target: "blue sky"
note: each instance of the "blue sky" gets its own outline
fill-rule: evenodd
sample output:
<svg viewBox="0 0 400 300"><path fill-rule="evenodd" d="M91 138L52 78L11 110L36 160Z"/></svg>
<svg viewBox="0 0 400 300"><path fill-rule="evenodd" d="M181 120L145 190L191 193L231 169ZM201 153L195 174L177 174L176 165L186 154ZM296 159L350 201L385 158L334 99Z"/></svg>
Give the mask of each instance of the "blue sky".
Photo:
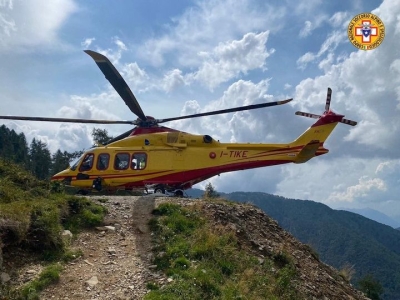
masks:
<svg viewBox="0 0 400 300"><path fill-rule="evenodd" d="M91 49L107 55L128 82L146 114L161 118L289 98L295 98L289 105L261 110L172 122L167 126L193 133L208 134L224 142L290 142L312 124L312 120L295 116L294 111L301 110L319 114L323 112L327 87L333 88L332 109L359 123L355 128L340 124L326 143L330 153L301 165L288 165L224 174L211 180L218 190L228 192L237 190L266 192L294 198L315 200L334 207L371 207L393 216L400 215L400 156L398 150L400 146L400 88L400 6L393 1L293 1L220 0L206 1L108 1L38 0L34 1L2 0L0 4L0 52L2 59L0 71L0 115L48 116L117 119L135 119L92 60L82 50ZM91 125L24 122L0 120L4 124L26 134L29 140L36 136L48 144L51 150L61 149L71 151L90 147ZM363 12L373 12L381 18L386 27L386 37L381 46L371 51L357 50L347 39L347 25L354 16ZM126 131L129 126L104 126L113 136Z"/></svg>

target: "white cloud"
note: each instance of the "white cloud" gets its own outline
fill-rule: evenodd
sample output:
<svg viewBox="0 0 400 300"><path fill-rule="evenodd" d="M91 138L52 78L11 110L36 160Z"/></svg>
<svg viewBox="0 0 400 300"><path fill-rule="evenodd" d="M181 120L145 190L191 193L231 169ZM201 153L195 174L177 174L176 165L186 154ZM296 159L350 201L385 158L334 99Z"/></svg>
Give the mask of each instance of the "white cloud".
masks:
<svg viewBox="0 0 400 300"><path fill-rule="evenodd" d="M395 149L400 148L400 121L398 114L399 95L397 90L399 82L399 71L398 55L392 50L400 48L400 33L395 33L396 22L393 18L393 22L385 22L387 32L393 33L388 34L383 42L378 48L371 51L355 51L342 61L335 64L326 69L326 73L313 79L310 78L302 81L296 88L296 99L301 99L302 110L311 109L318 103L319 107L324 98L324 92L329 85L333 90L332 106L335 111L342 113L359 122L357 126L350 129L349 134L343 139L358 153L362 152L376 155L375 151L379 149L381 155L388 155L392 157L398 157L398 153ZM393 14L400 14L400 7L391 5L391 1L384 1L377 12L381 11L380 17L385 20L389 20ZM332 37L331 43L335 44L342 39ZM360 149L359 145L369 146ZM325 46L320 49L329 49ZM385 12L391 16L382 14Z"/></svg>
<svg viewBox="0 0 400 300"><path fill-rule="evenodd" d="M326 53L331 55L328 59L332 61L334 56L333 55L334 52L340 43L343 43L347 38L346 32L342 30L336 30L329 34L328 36L321 46L319 51L316 53L308 52L301 56L297 61L298 68L303 70L307 67L308 63L312 62L322 57ZM326 66L323 62L322 68Z"/></svg>
<svg viewBox="0 0 400 300"><path fill-rule="evenodd" d="M375 174L383 174L387 176L390 176L395 175L395 177L398 177L394 174L396 174L396 172L400 171L400 159L396 160L386 161L379 164L376 169Z"/></svg>
<svg viewBox="0 0 400 300"><path fill-rule="evenodd" d="M352 202L357 199L369 196L371 191L372 190L376 190L385 191L387 190L385 182L379 178L368 178L367 176L363 176L359 179L359 183L355 185L347 187L344 192L334 192L329 196L328 201L343 201Z"/></svg>
<svg viewBox="0 0 400 300"><path fill-rule="evenodd" d="M81 43L82 47L85 49L89 49L90 46L95 40L94 36L93 38L87 38L82 42Z"/></svg>
<svg viewBox="0 0 400 300"><path fill-rule="evenodd" d="M327 16L324 14L313 15L313 21L306 20L304 23L304 25L301 29L299 33L299 37L302 38L304 38L312 34L312 30L313 31L321 26L325 22L327 22Z"/></svg>
<svg viewBox="0 0 400 300"><path fill-rule="evenodd" d="M123 66L121 74L129 84L129 85L134 91L138 90L139 92L148 88L149 88L149 84L148 83L150 78L149 76L144 69L141 69L137 63L138 62L134 62L132 63L128 63Z"/></svg>
<svg viewBox="0 0 400 300"><path fill-rule="evenodd" d="M127 51L127 48L125 44L122 40L115 36L115 37L112 38L113 43L117 46L117 49L107 48L109 49L104 49L100 47L96 47L96 51L102 54L108 58L113 64L117 65L122 56L122 52Z"/></svg>
<svg viewBox="0 0 400 300"><path fill-rule="evenodd" d="M108 112L107 108L107 104L112 97L110 94L103 93L99 95L92 95L89 99L89 97L76 96L76 95L71 96L71 102L68 106L64 106L59 109L56 115L60 117L71 118L96 119L116 120L120 119L113 114Z"/></svg>
<svg viewBox="0 0 400 300"><path fill-rule="evenodd" d="M306 37L311 34L312 30L313 30L312 26L312 22L307 20L307 21L304 22L304 26L300 31L299 36L303 38Z"/></svg>
<svg viewBox="0 0 400 300"><path fill-rule="evenodd" d="M344 11L340 11L335 13L334 14L329 20L329 24L333 27L347 27L349 22L350 16L350 15L348 12Z"/></svg>
<svg viewBox="0 0 400 300"><path fill-rule="evenodd" d="M170 71L165 75L164 76L163 83L163 87L166 92L170 92L174 90L180 86L185 85L185 80L183 76L182 75L182 71L178 69L175 69Z"/></svg>
<svg viewBox="0 0 400 300"><path fill-rule="evenodd" d="M166 34L157 38L152 38L146 41L145 46L138 49L138 54L144 59L156 66L160 66L166 63L165 56L178 62L183 66L197 66L202 63L202 57L196 54L217 47L218 43L236 39L244 35L249 32L258 32L268 30L273 32L282 27L281 20L286 13L286 9L266 4L258 4L260 9L254 9L253 1L241 0L214 0L212 1L198 1L195 6L189 9L180 17L174 19L174 23Z"/></svg>
<svg viewBox="0 0 400 300"><path fill-rule="evenodd" d="M274 143L282 140L287 139L286 124L279 123L278 119L282 118L284 108L276 107L257 110L232 113L192 119L176 121L171 124L175 129L180 129L187 132L200 133L206 133L211 135L222 142L264 142L275 139ZM250 81L239 80L228 87L223 93L222 97L209 103L202 108L196 100L187 101L181 113L183 115L205 112L253 104L258 103L279 100L268 94L269 80L263 80L255 84Z"/></svg>
<svg viewBox="0 0 400 300"><path fill-rule="evenodd" d="M14 1L3 1L0 5L2 12L0 12L0 51L14 51L18 50L29 51L42 47L52 47L60 42L58 38L58 32L70 15L75 12L77 8L73 0L56 0L52 1L40 0L34 2L18 0Z"/></svg>
<svg viewBox="0 0 400 300"><path fill-rule="evenodd" d="M308 15L306 16L312 15L316 12L323 2L321 1L323 0L311 0L307 1L288 1L290 6L294 10L297 15Z"/></svg>
<svg viewBox="0 0 400 300"><path fill-rule="evenodd" d="M286 90L292 88L292 85L287 83L285 83L284 88Z"/></svg>
<svg viewBox="0 0 400 300"><path fill-rule="evenodd" d="M297 60L297 64L299 68L304 70L309 62L310 62L314 61L317 57L316 55L311 52L308 52L303 55Z"/></svg>
<svg viewBox="0 0 400 300"><path fill-rule="evenodd" d="M265 45L267 41L269 33L267 30L259 34L249 33L244 35L242 39L230 42L222 43L215 48L211 53L203 52L202 55L204 61L199 69L194 76L194 79L203 83L211 89L212 89L219 85L220 83L225 82L237 76L241 73L245 74L250 70L258 68L265 68L265 61L274 51L273 49L269 51L267 50Z"/></svg>

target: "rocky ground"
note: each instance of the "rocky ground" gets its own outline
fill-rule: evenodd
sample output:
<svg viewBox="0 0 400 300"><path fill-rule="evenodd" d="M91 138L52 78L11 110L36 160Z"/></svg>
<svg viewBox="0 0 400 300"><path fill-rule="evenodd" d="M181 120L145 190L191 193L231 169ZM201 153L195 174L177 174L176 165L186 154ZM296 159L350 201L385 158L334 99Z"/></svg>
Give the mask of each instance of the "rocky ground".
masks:
<svg viewBox="0 0 400 300"><path fill-rule="evenodd" d="M81 249L83 255L64 266L59 283L51 286L41 293L41 299L142 299L147 291L146 283L151 282L156 282L161 286L173 280L158 272L152 264L151 239L151 234L147 225L153 209L160 203L166 201L178 202L182 205L189 205L200 202L187 199L180 199L150 196L126 196L100 197L100 203L108 208L108 213L103 226L82 233L72 239L71 247L76 250ZM265 257L275 255L283 251L290 254L300 275L296 285L298 289L310 299L367 299L339 276L337 271L319 261L315 253L307 246L300 243L288 233L280 228L277 223L260 210L251 206L242 204L230 205L203 201L198 207L218 226L227 226L234 229L241 242L242 246L252 252L260 258L260 264ZM17 279L21 284L30 280L40 273L42 266L33 262L20 267L17 272Z"/></svg>
<svg viewBox="0 0 400 300"><path fill-rule="evenodd" d="M149 196L118 196L108 197L92 197L103 200L99 203L107 207L108 213L105 219L104 225L95 229L83 232L72 238L71 249L83 251L82 256L65 265L58 284L52 285L40 294L42 299L142 299L147 290L146 283L150 281L157 282L161 285L169 279L156 272L151 264L152 255L151 250L151 237L147 224L155 205L155 196ZM42 266L34 263L29 263L18 270L18 280L22 283L29 281L41 272Z"/></svg>

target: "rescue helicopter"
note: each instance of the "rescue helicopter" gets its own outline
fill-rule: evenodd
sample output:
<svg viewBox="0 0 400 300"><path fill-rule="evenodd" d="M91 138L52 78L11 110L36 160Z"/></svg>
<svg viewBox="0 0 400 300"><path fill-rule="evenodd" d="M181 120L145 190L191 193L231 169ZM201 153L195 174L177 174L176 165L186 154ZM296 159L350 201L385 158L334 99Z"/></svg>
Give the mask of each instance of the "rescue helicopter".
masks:
<svg viewBox="0 0 400 300"><path fill-rule="evenodd" d="M59 181L66 185L77 187L82 191L102 190L111 191L122 189L128 190L139 189L153 189L155 193L171 192L178 196L182 196L185 190L200 182L222 173L289 163L304 163L314 157L328 153L328 149L324 148L324 143L335 127L339 123L355 126L357 122L345 119L343 115L334 113L330 108L332 90L328 88L324 112L320 115L297 111L296 115L317 119L317 121L295 140L287 143L276 144L222 143L207 135L196 135L159 125L165 122L277 106L289 103L293 99L251 105L183 116L161 119L145 115L130 88L115 67L106 56L91 50L84 50L91 57L131 111L137 116L136 120L101 120L16 116L0 116L1 119L96 124L129 124L135 127L103 144L89 149L74 163L67 169L56 174L50 180Z"/></svg>

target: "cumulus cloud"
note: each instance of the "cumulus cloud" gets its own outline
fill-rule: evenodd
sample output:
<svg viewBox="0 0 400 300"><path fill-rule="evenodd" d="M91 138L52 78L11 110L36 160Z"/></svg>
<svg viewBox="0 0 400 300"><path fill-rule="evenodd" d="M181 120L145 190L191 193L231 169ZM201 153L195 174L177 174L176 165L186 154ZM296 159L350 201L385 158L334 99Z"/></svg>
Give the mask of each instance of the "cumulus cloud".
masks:
<svg viewBox="0 0 400 300"><path fill-rule="evenodd" d="M238 36L242 36L249 32L256 32L265 31L266 27L272 32L274 32L283 26L280 21L286 13L286 8L264 4L257 10L253 9L252 1L238 0L216 0L214 1L198 1L195 6L185 11L183 15L174 19L175 23L170 26L170 31L161 37L151 38L146 41L145 45L138 50L138 54L144 59L156 66L164 65L166 61L166 57L175 61L184 66L197 66L203 62L203 58L196 54L218 46L218 42L236 39Z"/></svg>
<svg viewBox="0 0 400 300"><path fill-rule="evenodd" d="M148 84L148 82L150 78L146 71L144 69L140 68L136 61L132 63L128 63L123 66L121 74L129 84L130 87L135 90L141 91L150 88Z"/></svg>
<svg viewBox="0 0 400 300"><path fill-rule="evenodd" d="M344 192L333 192L328 199L328 201L344 201L351 202L358 199L369 196L371 192L371 190L375 190L386 191L386 184L382 179L378 178L369 178L366 176L362 176L359 180L358 184L351 186L347 187Z"/></svg>
<svg viewBox="0 0 400 300"><path fill-rule="evenodd" d="M392 50L399 48L400 32L395 16L400 13L400 8L391 1L384 1L379 8L372 12L385 21L386 35L384 42L374 51L355 51L348 55L342 55L340 59L335 61L331 47L339 44L345 38L333 33L321 46L318 53L311 53L303 58L304 62L322 59L319 63L322 74L313 78L304 79L296 87L295 104L300 110L318 113L323 109L327 87L334 89L331 105L333 110L359 122L356 127L350 127L339 124L338 128L327 141L327 148L331 149L331 154L317 158L300 166L282 166L284 174L282 181L277 184L276 193L295 198L306 198L322 201L333 206L344 203L348 205L374 205L387 213L395 210L398 215L400 211L392 206L398 206L398 197L394 196L400 193L398 177L400 173L399 163L400 123L398 116L400 94L398 89L400 65L396 53ZM338 15L334 18L345 20L348 16Z"/></svg>
<svg viewBox="0 0 400 300"><path fill-rule="evenodd" d="M219 85L220 83L228 81L241 73L246 73L250 70L257 68L265 68L266 63L265 61L274 51L273 49L269 51L267 50L265 45L267 41L269 33L267 30L263 32L258 34L250 33L246 34L241 40L224 43L219 45L211 52L206 52L200 53L204 60L204 61L199 69L194 75L194 79L200 81L211 89L212 89Z"/></svg>
<svg viewBox="0 0 400 300"><path fill-rule="evenodd" d="M1 13L0 11L0 51L14 51L18 50L29 51L42 47L51 47L60 42L57 35L58 32L70 15L76 11L77 7L73 0L60 0L50 1L40 0L33 2L27 2L19 0L10 0L0 2Z"/></svg>
<svg viewBox="0 0 400 300"><path fill-rule="evenodd" d="M211 135L222 142L264 142L275 139L276 143L288 138L287 132L285 133L285 125L277 120L281 117L285 117L285 109L280 107L270 108L211 116L187 120L179 120L171 124L174 128L196 133L206 133ZM182 115L186 115L248 105L279 100L268 93L269 84L269 80L263 80L257 83L249 81L240 80L230 85L224 92L222 96L216 100L209 103L203 107L196 100L187 101L181 113Z"/></svg>
<svg viewBox="0 0 400 300"><path fill-rule="evenodd" d="M168 72L168 73L164 75L163 84L163 88L166 92L170 92L174 90L180 86L185 85L185 80L182 74L182 71L178 69L175 69Z"/></svg>
<svg viewBox="0 0 400 300"><path fill-rule="evenodd" d="M96 51L102 54L108 58L113 64L118 64L122 56L122 52L127 51L127 48L125 44L119 37L116 36L112 38L113 44L117 46L117 48L112 48L104 49L100 47L96 47Z"/></svg>

